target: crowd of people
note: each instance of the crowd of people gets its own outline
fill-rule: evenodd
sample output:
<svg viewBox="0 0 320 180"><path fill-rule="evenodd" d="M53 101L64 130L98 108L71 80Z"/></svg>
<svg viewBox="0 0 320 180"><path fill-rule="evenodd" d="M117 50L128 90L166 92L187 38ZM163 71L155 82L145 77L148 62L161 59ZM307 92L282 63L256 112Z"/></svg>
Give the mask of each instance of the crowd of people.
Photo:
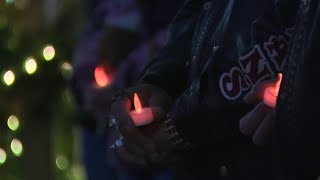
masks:
<svg viewBox="0 0 320 180"><path fill-rule="evenodd" d="M320 3L316 0L237 0L222 1L218 0L96 0L87 2L89 22L75 49L74 58L74 72L71 84L77 102L79 123L82 131L83 158L89 180L112 179L176 179L187 180L191 179L296 180L316 179L320 177L319 152L320 123L315 115L318 109L317 101L318 97L315 82L318 53L315 51L319 44L319 27Z"/></svg>

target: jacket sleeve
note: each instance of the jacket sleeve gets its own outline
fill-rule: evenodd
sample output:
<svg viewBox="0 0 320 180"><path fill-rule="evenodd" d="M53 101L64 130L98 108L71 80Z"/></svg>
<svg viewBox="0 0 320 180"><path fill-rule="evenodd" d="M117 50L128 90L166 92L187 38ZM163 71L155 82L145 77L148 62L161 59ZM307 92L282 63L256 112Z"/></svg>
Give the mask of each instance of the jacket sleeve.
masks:
<svg viewBox="0 0 320 180"><path fill-rule="evenodd" d="M169 39L166 45L159 53L145 68L142 74L140 81L142 83L146 83L154 85L163 89L173 98L177 97L186 87L187 79L187 72L186 63L190 57L190 51L191 49L193 36L199 13L201 8L201 1L197 0L187 0L182 8L178 13L171 24L169 30Z"/></svg>

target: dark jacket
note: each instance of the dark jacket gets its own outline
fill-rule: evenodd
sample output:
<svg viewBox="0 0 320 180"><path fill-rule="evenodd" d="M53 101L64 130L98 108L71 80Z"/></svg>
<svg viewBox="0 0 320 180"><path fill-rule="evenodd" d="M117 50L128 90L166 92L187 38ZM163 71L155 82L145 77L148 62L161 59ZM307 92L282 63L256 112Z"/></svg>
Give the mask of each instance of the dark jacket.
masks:
<svg viewBox="0 0 320 180"><path fill-rule="evenodd" d="M290 40L295 27L296 17L299 1L265 0L260 1L248 0L229 0L225 1L217 0L188 0L171 25L171 35L167 45L145 70L140 82L153 84L166 90L176 101L170 114L169 128L175 128L174 139L177 145L181 142L189 142L197 150L186 153L190 160L197 160L196 169L206 178L218 171L216 167L226 165L229 170L229 178L252 179L271 179L270 153L269 149L261 149L253 145L250 139L241 135L238 129L240 118L253 107L244 103L243 98L257 83L273 78L283 68Z"/></svg>
<svg viewBox="0 0 320 180"><path fill-rule="evenodd" d="M277 117L275 128L275 138L274 151L276 152L281 174L283 175L282 179L298 180L302 179L309 180L320 178L320 168L319 164L320 160L320 143L319 139L320 135L319 106L320 97L319 95L320 89L316 82L318 76L320 61L319 49L320 45L320 2L315 0L303 1L300 7L299 14L299 18L296 30L288 56L288 65L284 73L284 77L278 100Z"/></svg>

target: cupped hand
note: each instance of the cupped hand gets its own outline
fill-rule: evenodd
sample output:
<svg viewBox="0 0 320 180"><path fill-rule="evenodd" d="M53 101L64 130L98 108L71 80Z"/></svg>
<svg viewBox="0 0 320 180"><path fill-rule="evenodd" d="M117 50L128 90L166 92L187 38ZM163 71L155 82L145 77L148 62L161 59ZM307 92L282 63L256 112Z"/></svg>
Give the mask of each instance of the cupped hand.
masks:
<svg viewBox="0 0 320 180"><path fill-rule="evenodd" d="M239 123L240 132L246 135L251 135L253 142L257 145L265 145L271 142L272 129L275 117L275 112L274 108L267 105L264 101L265 96L265 92L267 88L277 88L281 82L281 75L278 75L278 77L261 83L255 86L244 98L245 103L254 104L256 105L253 109L240 119L240 125ZM275 100L276 102L276 97Z"/></svg>
<svg viewBox="0 0 320 180"><path fill-rule="evenodd" d="M111 107L111 113L116 122L116 126L122 138L122 145L114 149L121 161L129 165L136 166L146 166L163 164L170 158L168 158L171 153L171 148L168 136L165 130L163 121L166 116L166 112L169 108L171 104L171 98L161 89L151 85L142 84L124 91L114 102ZM153 114L153 122L141 127L137 127L131 117L129 112L133 110L133 97L136 92L138 94L141 101L142 107L150 107Z"/></svg>

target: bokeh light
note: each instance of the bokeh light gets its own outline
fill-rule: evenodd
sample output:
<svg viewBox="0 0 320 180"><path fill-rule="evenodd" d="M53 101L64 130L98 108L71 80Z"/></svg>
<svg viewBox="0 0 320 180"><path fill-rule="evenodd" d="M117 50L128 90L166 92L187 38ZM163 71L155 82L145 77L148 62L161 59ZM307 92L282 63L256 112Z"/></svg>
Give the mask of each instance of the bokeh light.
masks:
<svg viewBox="0 0 320 180"><path fill-rule="evenodd" d="M0 149L0 165L4 164L6 162L7 156L6 152L1 148Z"/></svg>
<svg viewBox="0 0 320 180"><path fill-rule="evenodd" d="M12 131L16 131L19 127L20 123L19 124L19 120L16 116L12 115L8 118L7 124L8 126Z"/></svg>
<svg viewBox="0 0 320 180"><path fill-rule="evenodd" d="M55 54L55 48L51 45L49 44L45 46L43 50L43 55L46 61L50 61L54 58Z"/></svg>
<svg viewBox="0 0 320 180"><path fill-rule="evenodd" d="M86 176L84 168L82 165L77 163L78 164L72 164L68 169L69 172L68 173L69 180L70 179L85 180L86 178Z"/></svg>
<svg viewBox="0 0 320 180"><path fill-rule="evenodd" d="M60 70L62 74L65 78L67 78L71 77L73 70L73 68L71 64L67 62L65 62L60 66Z"/></svg>
<svg viewBox="0 0 320 180"><path fill-rule="evenodd" d="M66 157L62 155L60 155L56 157L56 166L61 170L66 170L68 167L69 163Z"/></svg>
<svg viewBox="0 0 320 180"><path fill-rule="evenodd" d="M29 57L25 62L25 69L27 73L31 75L32 74L36 72L37 68L37 63L33 57Z"/></svg>
<svg viewBox="0 0 320 180"><path fill-rule="evenodd" d="M5 72L3 76L3 79L4 83L8 86L12 85L15 81L15 75L13 71L9 70Z"/></svg>
<svg viewBox="0 0 320 180"><path fill-rule="evenodd" d="M97 86L103 88L101 87L105 87L110 84L110 79L103 66L98 66L95 68L94 75Z"/></svg>
<svg viewBox="0 0 320 180"><path fill-rule="evenodd" d="M14 155L18 156L18 157L22 155L23 151L23 147L21 141L20 141L17 139L13 139L11 143L11 149Z"/></svg>
<svg viewBox="0 0 320 180"><path fill-rule="evenodd" d="M4 1L8 4L10 4L14 3L14 0L6 0Z"/></svg>

